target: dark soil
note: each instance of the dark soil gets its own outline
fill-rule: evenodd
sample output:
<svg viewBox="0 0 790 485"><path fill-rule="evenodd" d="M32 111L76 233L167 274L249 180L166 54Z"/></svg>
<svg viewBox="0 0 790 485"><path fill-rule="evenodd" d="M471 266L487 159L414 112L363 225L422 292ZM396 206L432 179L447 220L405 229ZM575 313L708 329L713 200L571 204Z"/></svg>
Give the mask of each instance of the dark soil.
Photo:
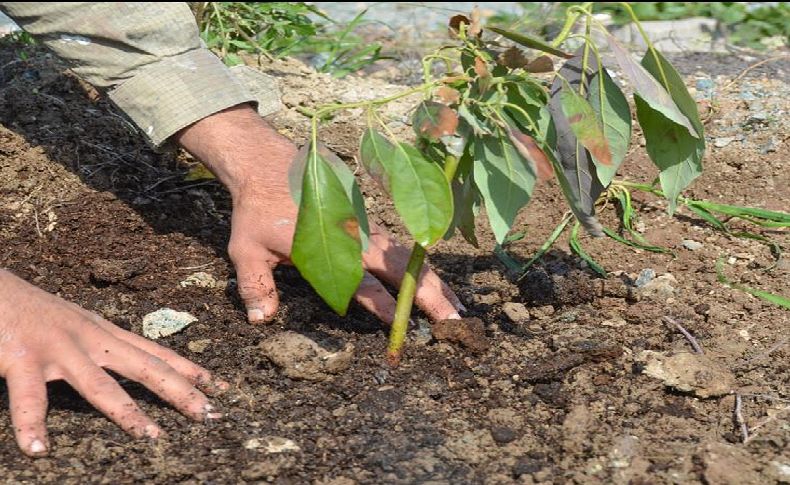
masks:
<svg viewBox="0 0 790 485"><path fill-rule="evenodd" d="M0 52L0 265L49 291L99 313L123 327L140 333L142 315L165 306L194 314L200 321L162 342L234 383L232 390L218 400L228 417L218 423L194 424L135 383L123 384L169 435L155 443L131 439L65 385L51 383L49 423L52 451L49 457L30 461L17 450L6 409L6 390L0 383L0 480L10 483L223 483L254 482L335 484L374 483L790 483L790 429L787 405L790 394L790 345L775 346L788 336L789 312L717 283L714 264L718 257L733 258L726 266L729 277L760 289L787 295L790 270L786 260L769 270L775 259L767 246L718 234L685 210L669 219L664 203L649 195L634 194L648 241L674 249L675 257L633 250L606 239L582 238L587 251L612 274L607 280L598 279L570 254L563 238L520 285L513 282L491 250L494 241L481 218L479 251L456 238L433 249L432 264L484 326L489 349L430 339L422 325L410 332L410 344L400 369L384 366L385 332L376 320L357 306L344 319L334 315L292 268L280 268L276 275L282 306L274 324L249 326L232 283L233 269L226 255L230 208L228 196L216 182L184 182L188 157L153 152L104 98L82 84L46 53L32 50L29 62L18 62L13 47ZM781 114L750 124L750 106L733 94L722 93L707 126L713 138L736 130L747 138L708 152L706 172L688 192L695 197L787 211L790 207L787 130L788 86L771 77L768 65L743 80L763 87L766 103ZM704 400L668 388L643 372L636 356L642 351L690 351L684 336L661 320L667 315L693 333L708 355L735 373L745 420L755 436L745 445L734 417L734 395ZM355 348L351 368L318 382L288 379L261 353L258 343L286 329ZM566 209L557 188L552 184L541 187L519 221L527 236L507 248L514 257L525 262L542 243ZM636 292L629 283L644 268L674 275L673 289L648 295ZM274 69L286 92L312 97L326 78ZM367 178L361 178L374 217L402 236L396 216ZM637 135L623 175L644 182L655 177ZM325 138L342 155L354 154L357 126L350 122L327 129ZM181 287L180 281L200 270L227 284L215 288ZM265 443L274 436L292 441L299 449L273 454L249 444L252 438ZM299 133L304 122L292 108L272 120L285 133ZM788 247L787 231L760 231ZM680 245L685 238L704 243L693 252ZM616 228L616 214L609 209L601 218ZM713 72L723 59L716 57L702 67ZM699 60L693 60L684 71L693 75ZM205 351L193 344L210 338ZM771 141L775 149L760 152Z"/></svg>

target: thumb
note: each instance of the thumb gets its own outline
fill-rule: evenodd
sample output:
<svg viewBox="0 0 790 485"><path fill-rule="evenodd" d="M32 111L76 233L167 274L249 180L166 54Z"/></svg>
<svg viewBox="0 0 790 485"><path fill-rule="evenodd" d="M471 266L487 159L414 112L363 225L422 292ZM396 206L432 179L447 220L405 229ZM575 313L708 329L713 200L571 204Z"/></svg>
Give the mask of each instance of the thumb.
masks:
<svg viewBox="0 0 790 485"><path fill-rule="evenodd" d="M248 321L252 323L260 323L271 320L277 312L279 305L279 298L273 276L273 269L277 263L277 258L259 245L252 245L255 250L247 250L243 248L229 248L229 254L236 269L239 294L246 308Z"/></svg>

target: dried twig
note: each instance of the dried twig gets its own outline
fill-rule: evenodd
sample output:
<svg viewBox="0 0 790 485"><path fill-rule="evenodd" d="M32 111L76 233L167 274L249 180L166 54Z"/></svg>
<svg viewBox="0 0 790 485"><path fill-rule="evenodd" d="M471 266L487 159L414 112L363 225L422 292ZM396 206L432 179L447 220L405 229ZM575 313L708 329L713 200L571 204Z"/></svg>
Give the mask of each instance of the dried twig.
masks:
<svg viewBox="0 0 790 485"><path fill-rule="evenodd" d="M745 443L749 440L749 430L744 419L742 412L742 398L740 394L735 394L735 407L734 414L736 422L739 426L741 431L742 438L742 442Z"/></svg>
<svg viewBox="0 0 790 485"><path fill-rule="evenodd" d="M786 54L771 57L760 61L751 65L742 71L742 72L726 85L722 89L722 91L726 91L744 77L752 70L760 66L770 62L786 58L790 58L790 55Z"/></svg>
<svg viewBox="0 0 790 485"><path fill-rule="evenodd" d="M689 332L678 322L674 319L666 315L663 319L665 322L676 327L684 336L690 343L695 352L699 354L704 354L703 350L693 335Z"/></svg>
<svg viewBox="0 0 790 485"><path fill-rule="evenodd" d="M751 358L744 363L748 364L758 360L760 360L766 357L786 344L790 341L790 337L785 337L781 339L774 345L765 352L756 356Z"/></svg>

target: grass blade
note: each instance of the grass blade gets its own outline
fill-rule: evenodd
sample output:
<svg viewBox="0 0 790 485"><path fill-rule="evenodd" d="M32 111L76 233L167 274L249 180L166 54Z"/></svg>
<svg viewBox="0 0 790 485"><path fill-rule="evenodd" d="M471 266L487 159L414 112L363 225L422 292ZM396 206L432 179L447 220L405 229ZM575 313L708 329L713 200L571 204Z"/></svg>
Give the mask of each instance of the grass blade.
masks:
<svg viewBox="0 0 790 485"><path fill-rule="evenodd" d="M578 233L581 224L576 220L571 233L570 241L569 241L571 250L588 264L590 268L603 278L607 278L607 274L604 268L595 261L584 251L579 240Z"/></svg>
<svg viewBox="0 0 790 485"><path fill-rule="evenodd" d="M764 291L752 288L732 282L726 278L723 272L723 260L721 257L716 264L717 278L720 283L728 287L748 293L763 300L784 308L790 311L790 298Z"/></svg>
<svg viewBox="0 0 790 485"><path fill-rule="evenodd" d="M642 244L638 242L626 239L621 236L609 228L604 226L603 229L604 233L609 237L620 243L633 247L656 253L670 254L675 255L672 251L666 248L646 244Z"/></svg>
<svg viewBox="0 0 790 485"><path fill-rule="evenodd" d="M529 261L520 268L521 274L516 281L521 281L525 276L527 271L535 262L541 258L556 241L564 230L571 219L571 214L566 214L561 221L555 228L549 237Z"/></svg>

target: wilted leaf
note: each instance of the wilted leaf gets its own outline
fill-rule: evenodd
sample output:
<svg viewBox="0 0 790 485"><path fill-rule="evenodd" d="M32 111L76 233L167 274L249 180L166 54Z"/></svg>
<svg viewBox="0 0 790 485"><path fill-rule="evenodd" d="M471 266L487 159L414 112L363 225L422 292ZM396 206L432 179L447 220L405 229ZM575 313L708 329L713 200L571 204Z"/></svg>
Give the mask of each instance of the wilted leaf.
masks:
<svg viewBox="0 0 790 485"><path fill-rule="evenodd" d="M457 104L460 100L460 93L455 89L448 86L440 86L436 91L436 95L441 101L443 103L448 105L453 104Z"/></svg>
<svg viewBox="0 0 790 485"><path fill-rule="evenodd" d="M423 101L416 109L413 118L413 128L418 137L423 137L431 141L434 141L444 136L455 134L458 126L458 114L450 108L440 103L429 101Z"/></svg>
<svg viewBox="0 0 790 485"><path fill-rule="evenodd" d="M294 236L291 260L304 277L333 310L342 315L346 313L348 305L363 277L363 271L361 255L362 250L355 211L342 184L328 163L317 152L311 152L307 161L297 222Z"/></svg>
<svg viewBox="0 0 790 485"><path fill-rule="evenodd" d="M368 129L363 135L360 152L360 160L373 177L380 181L392 197L397 210L415 241L424 246L430 246L445 234L453 215L453 203L451 191L443 172L439 165L425 159L417 149L405 143L393 144L373 129Z"/></svg>
<svg viewBox="0 0 790 485"><path fill-rule="evenodd" d="M646 148L651 158L661 171L660 177L662 188L669 202L670 215L675 210L677 197L702 171L702 160L705 149L704 129L699 117L696 103L689 93L682 79L675 69L660 53L656 52L657 59L650 53L646 54L642 61L644 68L662 84L670 94L673 101L691 123L693 130L688 136L683 132L685 127L669 129L649 120L647 128L642 122L643 118L651 116L651 112L643 108L639 117L641 104L637 103L637 114L647 142ZM666 78L666 85L660 75L659 62Z"/></svg>
<svg viewBox="0 0 790 485"><path fill-rule="evenodd" d="M554 71L554 65L552 59L549 57L544 55L539 57L535 59L526 66L525 70L532 73L541 73L550 72Z"/></svg>
<svg viewBox="0 0 790 485"><path fill-rule="evenodd" d="M593 109L602 122L601 128L608 142L611 153L611 165L596 164L597 175L602 184L606 187L610 184L627 153L631 138L631 112L627 101L621 90L604 69L593 76L589 86L589 101ZM603 96L601 96L600 75L603 75Z"/></svg>
<svg viewBox="0 0 790 485"><path fill-rule="evenodd" d="M483 59L479 57L475 57L474 62L474 70L478 77L482 78L486 78L491 77L486 63Z"/></svg>
<svg viewBox="0 0 790 485"><path fill-rule="evenodd" d="M632 84L637 96L642 98L653 110L657 111L671 121L686 128L692 137L698 138L697 130L685 114L681 110L662 84L641 65L636 62L625 48L611 35L607 34L607 40L622 71Z"/></svg>
<svg viewBox="0 0 790 485"><path fill-rule="evenodd" d="M448 24L449 32L451 37L456 37L460 34L461 24L465 24L468 32L469 25L471 25L471 21L466 15L458 14L451 17Z"/></svg>
<svg viewBox="0 0 790 485"><path fill-rule="evenodd" d="M560 70L552 85L548 107L556 134L556 145L561 171L556 172L557 178L574 214L590 234L596 236L603 236L602 226L595 217L595 203L604 188L596 174L595 166L589 153L577 139L563 110L561 94L565 88L565 79L569 83L571 89L578 91L581 82L583 46L581 47L571 60L567 61ZM598 68L593 57L593 68Z"/></svg>
<svg viewBox="0 0 790 485"><path fill-rule="evenodd" d="M492 27L487 27L489 30L501 35L506 38L523 46L565 58L569 58L573 57L572 55L555 48L548 44L542 41L523 34L508 31L500 28Z"/></svg>
<svg viewBox="0 0 790 485"><path fill-rule="evenodd" d="M612 166L611 153L606 139L593 109L588 102L568 86L560 91L560 99L563 111L576 138L590 153L595 161L606 166Z"/></svg>
<svg viewBox="0 0 790 485"><path fill-rule="evenodd" d="M553 175L554 171L551 162L544 152L540 148L534 138L510 126L508 133L511 140L521 155L533 165L533 170L541 181L549 180Z"/></svg>
<svg viewBox="0 0 790 485"><path fill-rule="evenodd" d="M486 136L475 140L474 180L483 197L490 224L498 244L502 244L515 219L519 210L529 202L534 187L536 176L530 163L522 157L514 145L504 136Z"/></svg>
<svg viewBox="0 0 790 485"><path fill-rule="evenodd" d="M479 247L475 232L475 221L478 214L481 200L481 195L474 183L472 172L473 168L472 151L468 150L460 160L456 174L452 184L452 190L454 202L454 213L452 222L443 239L449 240L453 236L457 228L464 239L475 247Z"/></svg>
<svg viewBox="0 0 790 485"><path fill-rule="evenodd" d="M512 69L519 68L526 66L529 62L528 58L524 54L521 49L515 46L511 46L500 54L498 57L498 63Z"/></svg>

